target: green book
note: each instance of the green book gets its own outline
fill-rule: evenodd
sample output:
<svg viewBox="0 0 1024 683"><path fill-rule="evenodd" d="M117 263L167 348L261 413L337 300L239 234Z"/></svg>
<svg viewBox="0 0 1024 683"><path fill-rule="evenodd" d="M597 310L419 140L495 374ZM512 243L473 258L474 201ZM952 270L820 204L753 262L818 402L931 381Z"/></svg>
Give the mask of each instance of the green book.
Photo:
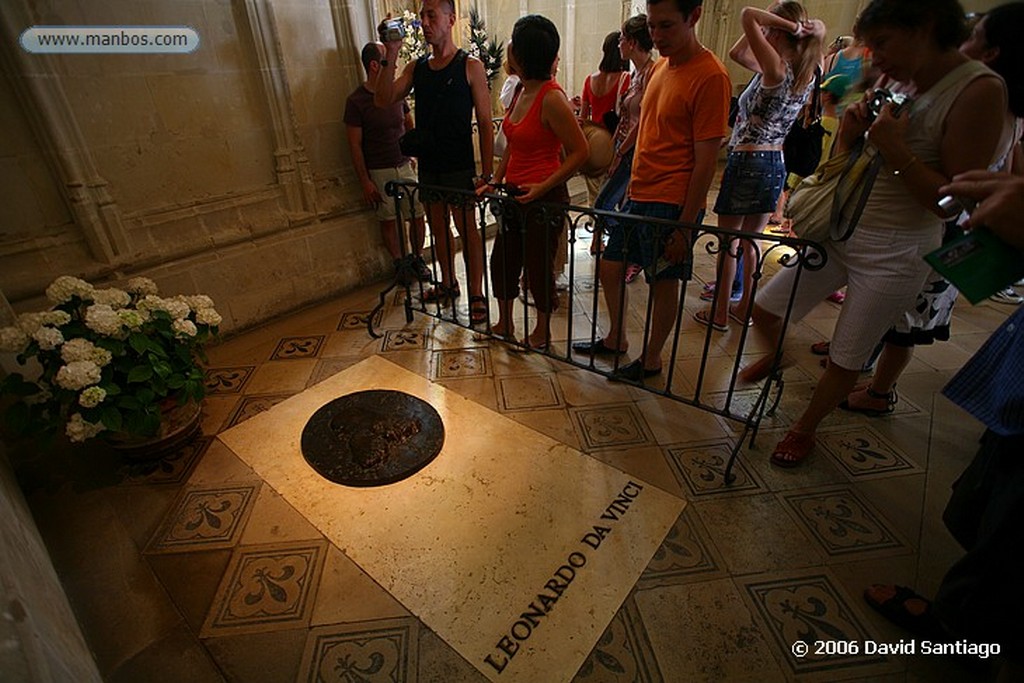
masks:
<svg viewBox="0 0 1024 683"><path fill-rule="evenodd" d="M1024 254L1007 244L987 229L977 228L947 243L923 257L935 270L952 283L974 305L1024 277Z"/></svg>

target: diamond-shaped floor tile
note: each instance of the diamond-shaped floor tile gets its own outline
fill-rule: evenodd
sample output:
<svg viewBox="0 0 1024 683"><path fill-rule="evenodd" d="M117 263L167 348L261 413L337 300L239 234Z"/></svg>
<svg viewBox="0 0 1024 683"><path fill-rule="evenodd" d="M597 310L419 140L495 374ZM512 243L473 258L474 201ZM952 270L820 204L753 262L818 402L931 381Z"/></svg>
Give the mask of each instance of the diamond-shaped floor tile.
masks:
<svg viewBox="0 0 1024 683"><path fill-rule="evenodd" d="M665 680L660 671L642 620L633 599L629 598L615 616L574 678L574 683L617 681L635 683L660 683Z"/></svg>
<svg viewBox="0 0 1024 683"><path fill-rule="evenodd" d="M317 586L319 582L326 554L326 542L306 542L243 547L238 549L229 564L210 611L200 633L201 637L221 636L231 633L247 633L289 629L307 626L313 610Z"/></svg>
<svg viewBox="0 0 1024 683"><path fill-rule="evenodd" d="M299 337L286 337L281 339L271 356L269 360L284 360L317 357L326 339L325 334Z"/></svg>
<svg viewBox="0 0 1024 683"><path fill-rule="evenodd" d="M638 408L633 403L577 408L570 409L570 413L577 431L585 450L597 450L607 448L629 447L653 444L654 440L649 428Z"/></svg>
<svg viewBox="0 0 1024 683"><path fill-rule="evenodd" d="M817 432L817 445L827 453L852 480L874 477L920 472L921 468L872 428L860 426L851 428L839 428Z"/></svg>
<svg viewBox="0 0 1024 683"><path fill-rule="evenodd" d="M725 472L733 446L727 442L720 442L701 445L671 447L666 449L668 460L679 483L687 487L692 496L720 495L761 490L763 486L743 461L746 450L741 450L733 466L732 473L735 477L732 483L725 484Z"/></svg>
<svg viewBox="0 0 1024 683"><path fill-rule="evenodd" d="M208 488L187 487L150 542L147 552L154 553L180 552L231 547L236 543L250 513L259 485L241 485Z"/></svg>
<svg viewBox="0 0 1024 683"><path fill-rule="evenodd" d="M205 373L204 385L208 395L223 394L235 394L240 392L257 367L253 365L232 367L218 367L208 368Z"/></svg>
<svg viewBox="0 0 1024 683"><path fill-rule="evenodd" d="M898 535L884 517L851 489L845 488L822 491L803 492L786 494L782 497L794 512L797 519L831 556L846 556L877 551L910 551L909 547Z"/></svg>
<svg viewBox="0 0 1024 683"><path fill-rule="evenodd" d="M416 683L418 679L418 657L419 623L414 617L348 624L339 624L311 629L297 681L308 683L331 681Z"/></svg>

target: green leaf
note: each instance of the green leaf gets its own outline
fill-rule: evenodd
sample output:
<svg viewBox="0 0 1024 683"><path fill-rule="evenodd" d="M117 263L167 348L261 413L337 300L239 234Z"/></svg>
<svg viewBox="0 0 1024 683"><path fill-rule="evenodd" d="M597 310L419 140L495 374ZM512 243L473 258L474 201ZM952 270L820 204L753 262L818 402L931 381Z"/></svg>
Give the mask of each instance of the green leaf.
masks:
<svg viewBox="0 0 1024 683"><path fill-rule="evenodd" d="M123 396L117 401L117 405L126 410L131 411L138 411L143 405L136 397L128 395Z"/></svg>
<svg viewBox="0 0 1024 683"><path fill-rule="evenodd" d="M103 408L101 415L101 421L107 429L114 431L121 431L123 424L121 412L115 406L107 406Z"/></svg>
<svg viewBox="0 0 1024 683"><path fill-rule="evenodd" d="M121 390L119 386L113 382L105 382L100 384L100 387L104 389L108 396L116 396L122 394Z"/></svg>
<svg viewBox="0 0 1024 683"><path fill-rule="evenodd" d="M152 367L155 374L162 379L166 380L172 373L171 365L165 361L156 361L152 363Z"/></svg>
<svg viewBox="0 0 1024 683"><path fill-rule="evenodd" d="M153 376L153 370L151 366L147 365L139 365L132 368L128 375L128 383L140 383L149 381Z"/></svg>
<svg viewBox="0 0 1024 683"><path fill-rule="evenodd" d="M142 405L150 405L155 399L156 396L155 391L147 387L142 387L136 393L136 397Z"/></svg>
<svg viewBox="0 0 1024 683"><path fill-rule="evenodd" d="M142 433L146 435L154 435L158 433L160 427L161 421L160 415L157 413L146 413L144 417L143 428Z"/></svg>
<svg viewBox="0 0 1024 683"><path fill-rule="evenodd" d="M150 343L147 336L139 332L135 332L130 334L128 341L130 346L139 354L145 353Z"/></svg>
<svg viewBox="0 0 1024 683"><path fill-rule="evenodd" d="M171 375L167 379L167 384L168 388L175 390L181 389L185 383L185 376L176 373Z"/></svg>

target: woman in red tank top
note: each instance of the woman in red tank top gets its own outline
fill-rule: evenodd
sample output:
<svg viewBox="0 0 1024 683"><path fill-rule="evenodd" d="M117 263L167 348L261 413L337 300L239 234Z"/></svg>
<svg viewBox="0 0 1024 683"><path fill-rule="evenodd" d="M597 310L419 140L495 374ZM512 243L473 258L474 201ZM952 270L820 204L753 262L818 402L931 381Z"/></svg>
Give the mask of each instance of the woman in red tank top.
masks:
<svg viewBox="0 0 1024 683"><path fill-rule="evenodd" d="M507 138L507 145L492 182L516 186L522 194L503 208L500 229L491 254L491 278L500 313L492 331L501 337L514 335L513 304L519 293L519 277L525 266L529 287L537 307L537 324L523 343L537 349L546 348L549 340L550 314L556 304L553 259L562 226L542 204L568 204L567 181L585 161L588 155L588 145L564 93L551 75L560 44L558 32L551 20L538 15L528 15L516 21L508 51L509 59L522 78L522 85L501 126ZM480 187L478 193L493 192L493 186ZM567 152L564 161L561 156L563 146Z"/></svg>

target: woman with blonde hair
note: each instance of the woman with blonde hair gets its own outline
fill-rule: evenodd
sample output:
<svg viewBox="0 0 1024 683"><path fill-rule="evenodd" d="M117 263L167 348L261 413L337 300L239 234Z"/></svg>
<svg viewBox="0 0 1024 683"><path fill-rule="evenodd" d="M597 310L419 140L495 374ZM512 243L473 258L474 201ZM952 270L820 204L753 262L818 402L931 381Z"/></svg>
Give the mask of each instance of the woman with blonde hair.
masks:
<svg viewBox="0 0 1024 683"><path fill-rule="evenodd" d="M819 20L809 20L803 6L796 1L775 2L768 10L746 7L740 13L744 34L730 50L730 58L756 73L739 99L737 118L729 145L729 154L715 208L719 227L757 235L763 231L781 193L786 176L782 147L787 134L811 93L816 71L820 69L825 25ZM727 331L729 319L748 325L750 297L756 265L756 248L751 238L733 241L720 255L713 309L697 311L693 316L697 321L719 331ZM730 291L740 253L744 261L743 295L735 308L730 307Z"/></svg>

